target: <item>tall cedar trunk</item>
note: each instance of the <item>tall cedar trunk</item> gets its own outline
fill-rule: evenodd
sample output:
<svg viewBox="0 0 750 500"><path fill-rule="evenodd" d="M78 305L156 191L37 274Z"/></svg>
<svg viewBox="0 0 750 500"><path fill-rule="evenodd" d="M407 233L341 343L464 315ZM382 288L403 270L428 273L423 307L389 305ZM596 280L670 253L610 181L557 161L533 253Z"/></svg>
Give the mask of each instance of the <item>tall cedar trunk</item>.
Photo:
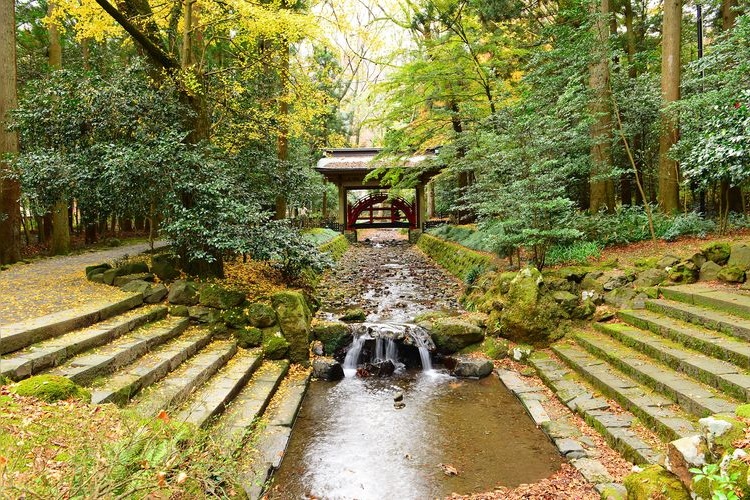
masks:
<svg viewBox="0 0 750 500"><path fill-rule="evenodd" d="M281 58L282 56L280 78L281 84L278 108L280 128L277 140L277 155L281 169L287 169L288 153L288 126L287 124L289 111L287 100L287 92L289 73L290 56L288 43L284 40L281 49ZM286 218L287 210L287 200L283 193L277 194L275 205L275 219L280 220Z"/></svg>
<svg viewBox="0 0 750 500"><path fill-rule="evenodd" d="M661 82L662 104L659 161L658 203L663 213L673 213L679 210L678 164L668 157L669 150L677 141L679 132L677 119L666 112L664 108L680 98L681 63L680 55L681 39L682 0L664 0L663 11Z"/></svg>
<svg viewBox="0 0 750 500"><path fill-rule="evenodd" d="M633 25L634 16L632 4L632 0L623 0L624 13L625 37L625 46L628 64L628 76L631 80L635 80L638 74L635 62L635 57L637 50L636 35ZM642 204L642 199L639 189L633 189L635 177L635 173L631 171L627 171L621 175L621 195L622 205L631 205L633 198L633 194L635 194L637 204ZM641 147L641 137L640 133L635 133L632 139L632 144L633 158L635 165L635 169L640 179L643 179L641 160L642 156L639 152Z"/></svg>
<svg viewBox="0 0 750 500"><path fill-rule="evenodd" d="M55 255L66 254L70 252L70 238L69 223L68 202L64 194L59 200L57 200L52 208L52 237L50 243L50 254ZM56 25L51 22L48 27L49 43L49 65L52 71L60 70L62 67L62 50L59 33ZM55 7L55 3L49 3L48 8L48 15L51 17L54 13Z"/></svg>
<svg viewBox="0 0 750 500"><path fill-rule="evenodd" d="M6 122L9 111L17 107L16 76L15 6L14 0L0 0L0 158L7 153L14 154L18 153L18 138L16 132L9 132ZM20 208L19 204L20 192L20 186L18 181L6 178L4 174L10 170L9 165L0 161L0 264L7 264L15 262L20 259Z"/></svg>
<svg viewBox="0 0 750 500"><path fill-rule="evenodd" d="M738 186L729 186L725 180L721 185L720 194L722 198L721 202L721 206L731 212L741 213L744 210L742 196L742 189ZM737 0L723 0L721 8L722 20L722 27L724 31L728 31L732 29L735 23L737 15L736 7L738 6Z"/></svg>
<svg viewBox="0 0 750 500"><path fill-rule="evenodd" d="M612 165L611 145L612 141L612 121L610 101L609 63L607 46L609 31L608 20L606 16L610 16L609 0L600 0L600 6L594 28L598 51L596 60L589 68L589 83L593 93L593 99L590 106L595 121L591 128L592 144L590 153L592 167L590 177L590 209L592 213L596 213L604 206L609 213L613 213L615 208L614 185L611 177Z"/></svg>

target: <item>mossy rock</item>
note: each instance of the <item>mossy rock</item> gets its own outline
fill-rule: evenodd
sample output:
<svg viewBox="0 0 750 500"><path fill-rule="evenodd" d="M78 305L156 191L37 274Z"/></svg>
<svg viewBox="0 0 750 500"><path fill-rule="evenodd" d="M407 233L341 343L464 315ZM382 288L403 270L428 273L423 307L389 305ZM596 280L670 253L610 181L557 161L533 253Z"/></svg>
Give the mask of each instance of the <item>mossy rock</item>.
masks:
<svg viewBox="0 0 750 500"><path fill-rule="evenodd" d="M247 317L252 325L259 328L267 328L273 326L277 320L276 313L270 305L256 302L248 305L245 309Z"/></svg>
<svg viewBox="0 0 750 500"><path fill-rule="evenodd" d="M169 315L179 317L188 317L190 315L188 306L184 305L173 305L169 307Z"/></svg>
<svg viewBox="0 0 750 500"><path fill-rule="evenodd" d="M717 274L717 278L721 281L728 283L743 283L746 277L744 270L736 266L727 265L720 270Z"/></svg>
<svg viewBox="0 0 750 500"><path fill-rule="evenodd" d="M267 359L276 360L282 359L287 356L290 345L284 337L280 334L275 334L277 335L265 336L263 340L262 345L264 355Z"/></svg>
<svg viewBox="0 0 750 500"><path fill-rule="evenodd" d="M626 487L628 500L691 500L690 494L678 477L672 474L662 467L658 465L652 465L644 468L639 472L635 472L625 477L623 483Z"/></svg>
<svg viewBox="0 0 750 500"><path fill-rule="evenodd" d="M708 260L720 265L723 265L727 263L731 254L731 247L729 243L721 242L714 242L704 247L702 251L706 258Z"/></svg>
<svg viewBox="0 0 750 500"><path fill-rule="evenodd" d="M91 280L93 276L98 274L102 274L113 267L110 264L106 263L96 265L90 266L85 266L85 274L87 279Z"/></svg>
<svg viewBox="0 0 750 500"><path fill-rule="evenodd" d="M502 359L508 356L509 344L507 340L488 336L480 343L473 344L464 348L459 351L460 354L469 354L481 352L489 358L497 360Z"/></svg>
<svg viewBox="0 0 750 500"><path fill-rule="evenodd" d="M697 282L699 270L691 263L682 262L673 266L668 273L668 279L674 283L691 284Z"/></svg>
<svg viewBox="0 0 750 500"><path fill-rule="evenodd" d="M527 268L520 271L511 283L501 321L503 334L512 341L539 344L546 344L559 338L563 334L560 328L560 320L567 316L551 295L543 293L541 287L543 280L541 274L534 268Z"/></svg>
<svg viewBox="0 0 750 500"><path fill-rule="evenodd" d="M339 320L347 322L362 322L366 320L367 313L363 309L359 308L353 308L345 311L344 314L339 317Z"/></svg>
<svg viewBox="0 0 750 500"><path fill-rule="evenodd" d="M125 264L116 268L116 273L115 273L117 277L137 274L148 273L150 272L148 265L144 262L133 262L131 263Z"/></svg>
<svg viewBox="0 0 750 500"><path fill-rule="evenodd" d="M427 311L417 315L413 318L413 322L417 324L424 322L431 322L441 318L452 317L457 315L451 312L445 311Z"/></svg>
<svg viewBox="0 0 750 500"><path fill-rule="evenodd" d="M260 346L263 342L263 333L259 328L253 327L247 327L235 331L234 334L238 347L246 349Z"/></svg>
<svg viewBox="0 0 750 500"><path fill-rule="evenodd" d="M750 404L741 404L743 405L738 405L735 410L735 415L741 418L743 418L750 419Z"/></svg>
<svg viewBox="0 0 750 500"><path fill-rule="evenodd" d="M13 391L20 396L31 396L47 402L53 402L73 398L80 399L86 402L91 402L91 393L87 390L79 386L65 377L53 375L37 375L24 380L14 386Z"/></svg>
<svg viewBox="0 0 750 500"><path fill-rule="evenodd" d="M311 326L313 338L322 342L324 350L324 354L330 356L334 354L337 350L351 343L352 339L352 335L349 328L345 323L333 321L314 320Z"/></svg>
<svg viewBox="0 0 750 500"><path fill-rule="evenodd" d="M750 483L749 479L750 467L744 460L740 460L732 459L727 466L727 475L731 477L731 476L736 474L739 478L740 498L744 498L746 499L750 498Z"/></svg>
<svg viewBox="0 0 750 500"><path fill-rule="evenodd" d="M178 258L172 254L167 253L152 256L151 261L151 271L163 281L170 281L180 276L180 272L178 270Z"/></svg>
<svg viewBox="0 0 750 500"><path fill-rule="evenodd" d="M425 322L420 325L427 329L430 333L434 343L438 350L443 353L450 354L454 353L474 343L481 342L484 338L483 330L474 324L457 317L445 317L439 318L432 322Z"/></svg>
<svg viewBox="0 0 750 500"><path fill-rule="evenodd" d="M246 309L241 307L237 307L231 309L225 310L222 315L225 323L232 328L240 329L251 324L249 318L246 313Z"/></svg>
<svg viewBox="0 0 750 500"><path fill-rule="evenodd" d="M651 269L656 267L660 259L657 257L648 257L644 258L640 258L635 260L634 265L638 270L642 270Z"/></svg>
<svg viewBox="0 0 750 500"><path fill-rule="evenodd" d="M199 303L204 306L225 310L238 306L245 301L245 296L244 292L227 288L216 284L210 284L203 287L200 292Z"/></svg>
<svg viewBox="0 0 750 500"><path fill-rule="evenodd" d="M724 415L715 415L699 419L699 425L709 449L710 453L716 458L720 458L724 453L729 452L734 448L733 443L745 437L745 424L736 418Z"/></svg>
<svg viewBox="0 0 750 500"><path fill-rule="evenodd" d="M309 351L311 314L303 294L295 291L287 291L274 294L271 298L281 332L288 343L290 361L294 363L306 363L309 358Z"/></svg>

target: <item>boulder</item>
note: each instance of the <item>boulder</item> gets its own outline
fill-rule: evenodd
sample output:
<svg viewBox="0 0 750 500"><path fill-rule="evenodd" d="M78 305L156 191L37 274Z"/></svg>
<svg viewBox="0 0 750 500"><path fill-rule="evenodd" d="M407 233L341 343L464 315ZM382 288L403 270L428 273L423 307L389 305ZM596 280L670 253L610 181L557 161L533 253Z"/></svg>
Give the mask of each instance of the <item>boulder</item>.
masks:
<svg viewBox="0 0 750 500"><path fill-rule="evenodd" d="M190 306L197 305L199 300L197 288L196 288L194 283L190 281L180 280L173 282L169 289L168 300L171 304L183 305Z"/></svg>
<svg viewBox="0 0 750 500"><path fill-rule="evenodd" d="M552 296L556 303L565 311L570 315L578 305L578 297L570 292L568 291L559 290L552 293Z"/></svg>
<svg viewBox="0 0 750 500"><path fill-rule="evenodd" d="M195 306L188 307L189 315L190 318L197 321L201 323L214 323L222 320L222 316L221 311L216 309L210 308L203 306L197 305Z"/></svg>
<svg viewBox="0 0 750 500"><path fill-rule="evenodd" d="M533 347L528 345L519 344L511 349L510 348L509 355L514 361L521 362L525 362L529 358L533 351Z"/></svg>
<svg viewBox="0 0 750 500"><path fill-rule="evenodd" d="M340 321L349 322L362 322L366 320L367 313L363 309L359 308L355 308L346 310L343 315L338 318Z"/></svg>
<svg viewBox="0 0 750 500"><path fill-rule="evenodd" d="M310 347L310 351L312 355L317 356L324 356L325 352L324 351L324 347L323 343L319 340L315 340L311 342Z"/></svg>
<svg viewBox="0 0 750 500"><path fill-rule="evenodd" d="M261 328L267 328L275 325L277 320L276 313L272 307L266 304L255 302L257 303L252 303L246 307L246 314L251 324L256 327Z"/></svg>
<svg viewBox="0 0 750 500"><path fill-rule="evenodd" d="M204 306L208 307L212 307L223 310L238 306L245 301L245 293L241 291L229 289L216 284L210 284L203 287L200 292L199 303Z"/></svg>
<svg viewBox="0 0 750 500"><path fill-rule="evenodd" d="M312 364L312 376L318 379L328 381L337 381L344 378L344 372L340 363L332 358L325 358L319 357L314 360Z"/></svg>
<svg viewBox="0 0 750 500"><path fill-rule="evenodd" d="M487 376L492 373L494 366L491 360L465 357L460 357L457 362L452 372L453 376L465 378L482 378Z"/></svg>
<svg viewBox="0 0 750 500"><path fill-rule="evenodd" d="M238 347L246 349L260 346L263 342L263 334L261 330L255 327L247 327L235 331L234 334Z"/></svg>
<svg viewBox="0 0 750 500"><path fill-rule="evenodd" d="M672 255L665 255L657 262L656 266L659 268L664 269L672 267L680 262L679 258Z"/></svg>
<svg viewBox="0 0 750 500"><path fill-rule="evenodd" d="M384 377L390 376L394 373L395 369L394 363L390 360L384 360L370 363L365 363L361 369L365 373L369 376Z"/></svg>
<svg viewBox="0 0 750 500"><path fill-rule="evenodd" d="M688 259L686 259L694 264L696 268L700 269L707 261L707 259L703 253L704 252L696 252Z"/></svg>
<svg viewBox="0 0 750 500"><path fill-rule="evenodd" d="M699 281L714 281L718 279L718 274L722 267L711 260L707 261L701 266L699 274Z"/></svg>
<svg viewBox="0 0 750 500"><path fill-rule="evenodd" d="M139 281L153 282L154 278L153 274L149 273L141 273L137 274L121 275L114 278L113 285L117 287L121 287L133 281Z"/></svg>
<svg viewBox="0 0 750 500"><path fill-rule="evenodd" d="M13 386L13 392L21 396L34 397L49 403L61 400L65 400L73 398L82 400L86 402L91 402L91 393L87 390L79 386L67 378L59 375L50 375L44 374L30 377Z"/></svg>
<svg viewBox="0 0 750 500"><path fill-rule="evenodd" d="M605 292L620 288L626 285L631 281L630 276L619 270L615 270L606 272L597 280L602 283L602 287Z"/></svg>
<svg viewBox="0 0 750 500"><path fill-rule="evenodd" d="M224 321L229 327L239 329L251 324L246 313L247 309L242 307L238 307L230 309L224 311L223 316Z"/></svg>
<svg viewBox="0 0 750 500"><path fill-rule="evenodd" d="M559 328L561 319L566 315L550 295L543 293L541 286L543 282L541 274L534 268L526 268L518 272L510 285L505 308L501 317L501 327L506 337L515 342L546 343L559 339L562 334Z"/></svg>
<svg viewBox="0 0 750 500"><path fill-rule="evenodd" d="M175 305L169 307L169 315L173 316L182 317L189 317L189 310L188 306L182 305Z"/></svg>
<svg viewBox="0 0 750 500"><path fill-rule="evenodd" d="M339 349L351 343L352 339L352 335L349 327L346 323L335 321L327 321L316 319L311 324L313 338L317 339L322 343L325 354L331 356Z"/></svg>
<svg viewBox="0 0 750 500"><path fill-rule="evenodd" d="M440 317L431 322L424 322L419 325L429 331L432 339L436 347L440 352L449 354L455 352L472 344L483 341L484 336L482 329L472 323L456 317Z"/></svg>
<svg viewBox="0 0 750 500"><path fill-rule="evenodd" d="M146 291L150 289L150 283L142 280L133 280L120 287L124 291L136 293L140 293L144 295Z"/></svg>
<svg viewBox="0 0 750 500"><path fill-rule="evenodd" d="M290 345L280 332L272 335L264 335L262 346L264 355L267 358L273 360L283 359L287 355Z"/></svg>
<svg viewBox="0 0 750 500"><path fill-rule="evenodd" d="M625 477L623 483L627 491L627 500L655 500L659 499L680 500L690 500L691 498L689 491L677 477L669 472L659 465L650 465Z"/></svg>
<svg viewBox="0 0 750 500"><path fill-rule="evenodd" d="M743 283L745 280L745 271L739 267L732 265L727 265L720 270L717 274L718 280L728 283Z"/></svg>
<svg viewBox="0 0 750 500"><path fill-rule="evenodd" d="M102 273L98 273L90 275L89 280L95 283L99 283L104 284L104 274Z"/></svg>
<svg viewBox="0 0 750 500"><path fill-rule="evenodd" d="M87 279L91 280L92 276L99 274L102 274L113 267L107 263L103 263L98 265L88 266L85 267L85 274Z"/></svg>
<svg viewBox="0 0 750 500"><path fill-rule="evenodd" d="M690 261L677 263L668 270L668 279L675 283L689 284L697 282L699 269Z"/></svg>
<svg viewBox="0 0 750 500"><path fill-rule="evenodd" d="M150 272L148 265L144 262L133 262L116 267L116 276L123 276L135 274L148 273Z"/></svg>
<svg viewBox="0 0 750 500"><path fill-rule="evenodd" d="M630 308L633 300L637 294L635 290L629 287L627 288L619 288L606 293L604 297L605 303L612 306L620 308Z"/></svg>
<svg viewBox="0 0 750 500"><path fill-rule="evenodd" d="M725 265L730 258L731 250L729 243L719 242L715 242L703 247L702 252L708 261L711 261L719 265Z"/></svg>
<svg viewBox="0 0 750 500"><path fill-rule="evenodd" d="M572 312L571 316L576 319L585 319L589 318L595 314L597 307L593 300L587 299L581 302Z"/></svg>
<svg viewBox="0 0 750 500"><path fill-rule="evenodd" d="M732 443L737 440L745 437L745 425L740 421L732 417L719 415L702 418L699 421L699 427L707 445L709 453L715 460L719 460L724 453L733 449Z"/></svg>
<svg viewBox="0 0 750 500"><path fill-rule="evenodd" d="M739 243L731 246L731 252L727 264L729 266L734 266L744 271L750 270L750 246Z"/></svg>
<svg viewBox="0 0 750 500"><path fill-rule="evenodd" d="M707 449L705 438L701 435L695 435L676 440L671 442L667 445L667 457L665 461L665 467L682 481L683 485L689 488L692 482L691 468L700 468L706 464L706 455Z"/></svg>
<svg viewBox="0 0 750 500"><path fill-rule="evenodd" d="M302 293L294 291L284 291L271 296L272 306L275 310L281 332L288 343L290 361L294 363L305 363L309 358L309 350L311 313Z"/></svg>
<svg viewBox="0 0 750 500"><path fill-rule="evenodd" d="M170 281L180 276L180 272L178 270L178 258L172 254L160 254L152 256L151 261L151 271L163 281Z"/></svg>
<svg viewBox="0 0 750 500"><path fill-rule="evenodd" d="M114 280L117 276L117 269L109 269L103 272L103 283L108 285L112 285L114 284Z"/></svg>
<svg viewBox="0 0 750 500"><path fill-rule="evenodd" d="M662 269L656 268L652 268L639 272L633 284L634 288L649 287L659 285L668 278L668 273Z"/></svg>
<svg viewBox="0 0 750 500"><path fill-rule="evenodd" d="M592 319L596 322L605 322L615 318L617 314L616 310L610 307L606 306L599 306L594 313Z"/></svg>

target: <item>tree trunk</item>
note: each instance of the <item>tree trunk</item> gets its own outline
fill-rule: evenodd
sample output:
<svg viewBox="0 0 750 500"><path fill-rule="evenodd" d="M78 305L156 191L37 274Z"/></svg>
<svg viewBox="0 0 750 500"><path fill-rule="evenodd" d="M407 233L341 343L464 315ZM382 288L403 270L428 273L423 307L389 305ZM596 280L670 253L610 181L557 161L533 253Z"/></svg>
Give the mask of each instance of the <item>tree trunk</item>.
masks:
<svg viewBox="0 0 750 500"><path fill-rule="evenodd" d="M730 212L742 213L744 210L742 194L742 189L738 186L726 186L722 186L721 193L723 197L726 193L726 200L722 200L722 204L727 207ZM721 10L722 18L722 27L725 32L731 30L734 26L738 13L736 9L738 5L737 0L722 0Z"/></svg>
<svg viewBox="0 0 750 500"><path fill-rule="evenodd" d="M277 155L281 169L287 169L286 164L288 160L288 129L287 122L289 113L287 99L287 84L289 76L289 47L287 43L283 41L284 45L281 48L282 52L281 73L280 77L281 85L279 103L279 118L280 128L277 140ZM287 198L281 193L276 196L276 204L275 219L280 220L286 218L287 206Z"/></svg>
<svg viewBox="0 0 750 500"><path fill-rule="evenodd" d="M732 29L735 23L738 13L736 9L738 6L737 0L722 0L721 8L722 22L722 26L723 30L728 30Z"/></svg>
<svg viewBox="0 0 750 500"><path fill-rule="evenodd" d="M679 210L678 164L668 157L669 150L677 141L679 132L677 119L666 112L664 108L680 98L681 61L680 57L682 10L682 0L665 0L662 36L661 90L662 96L661 129L660 135L658 199L661 210L665 213L673 213Z"/></svg>
<svg viewBox="0 0 750 500"><path fill-rule="evenodd" d="M15 2L11 0L0 0L0 264L8 264L20 260L20 226L19 222L20 212L19 200L20 196L20 186L18 181L5 177L5 173L10 171L9 165L1 160L5 154L18 154L18 138L16 133L9 131L6 122L9 111L17 107L16 77L17 73L16 58L15 19Z"/></svg>
<svg viewBox="0 0 750 500"><path fill-rule="evenodd" d="M604 206L607 212L613 213L615 208L614 189L614 183L611 176L612 168L612 156L611 152L612 134L611 98L610 94L609 53L608 49L609 28L607 16L611 15L609 7L609 0L600 0L600 5L594 27L598 50L596 62L589 67L589 83L594 95L590 108L595 120L591 130L592 144L590 153L592 165L590 176L590 211L595 214Z"/></svg>

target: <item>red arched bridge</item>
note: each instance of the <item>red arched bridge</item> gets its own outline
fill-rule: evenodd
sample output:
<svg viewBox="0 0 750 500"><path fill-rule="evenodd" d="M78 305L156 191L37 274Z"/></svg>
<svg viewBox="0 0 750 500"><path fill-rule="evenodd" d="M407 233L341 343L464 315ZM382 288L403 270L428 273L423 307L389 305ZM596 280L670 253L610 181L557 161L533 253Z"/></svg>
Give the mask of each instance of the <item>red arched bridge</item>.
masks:
<svg viewBox="0 0 750 500"><path fill-rule="evenodd" d="M407 228L414 229L418 228L418 224L415 206L401 197L389 197L388 193L382 192L368 195L358 200L355 204L348 207L346 225L347 230L352 230L360 228Z"/></svg>

